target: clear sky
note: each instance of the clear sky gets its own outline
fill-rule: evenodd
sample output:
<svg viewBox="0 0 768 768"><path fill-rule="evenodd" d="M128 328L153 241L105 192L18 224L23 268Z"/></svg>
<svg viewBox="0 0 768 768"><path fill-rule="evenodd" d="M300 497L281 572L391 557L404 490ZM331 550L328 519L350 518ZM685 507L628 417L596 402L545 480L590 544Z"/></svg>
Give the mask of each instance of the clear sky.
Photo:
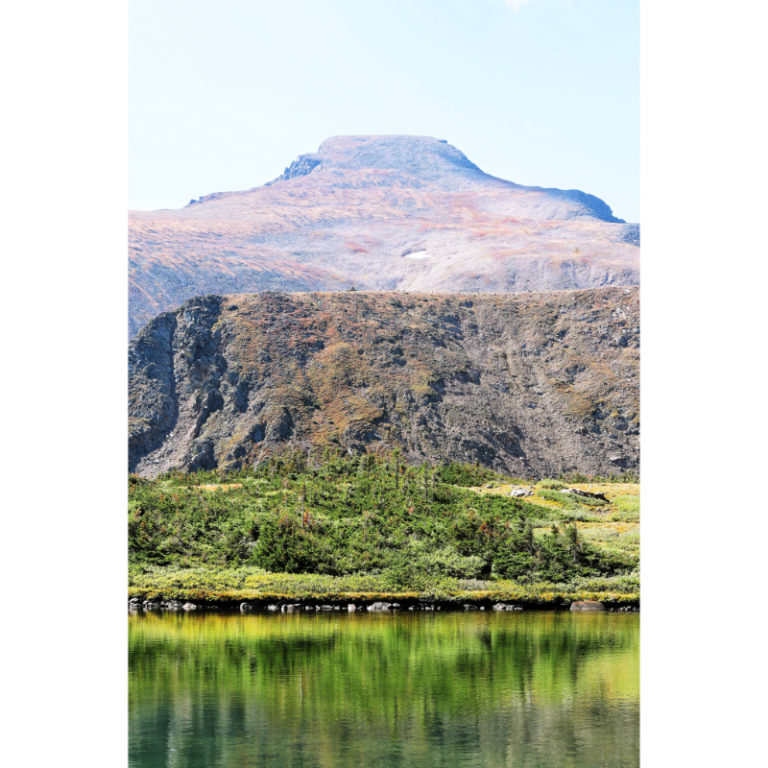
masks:
<svg viewBox="0 0 768 768"><path fill-rule="evenodd" d="M129 207L133 209L176 208L206 193L252 188L277 176L299 154L315 151L324 138L342 134L417 134L446 138L486 172L523 184L581 189L604 199L619 217L639 222L639 67L638 0L216 0L129 0Z"/></svg>

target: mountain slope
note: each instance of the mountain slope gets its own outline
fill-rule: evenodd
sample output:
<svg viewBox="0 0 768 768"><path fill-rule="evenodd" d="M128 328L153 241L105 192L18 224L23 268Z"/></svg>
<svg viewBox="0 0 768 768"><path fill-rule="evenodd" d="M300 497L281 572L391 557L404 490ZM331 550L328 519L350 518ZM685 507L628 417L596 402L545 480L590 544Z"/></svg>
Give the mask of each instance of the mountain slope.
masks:
<svg viewBox="0 0 768 768"><path fill-rule="evenodd" d="M515 475L540 476L572 471L606 475L638 467L639 308L637 288L607 288L582 291L501 295L424 295L358 292L200 296L150 322L130 344L130 469L151 477L170 468L234 467L262 460L287 448L340 447L353 453L400 446L409 460L477 462Z"/></svg>
<svg viewBox="0 0 768 768"><path fill-rule="evenodd" d="M299 156L274 182L247 191L216 193L193 201L183 209L131 213L129 223L130 265L130 331L132 335L151 318L197 294L265 291L341 290L353 284L360 289L453 292L509 292L636 284L638 280L638 227L615 218L604 201L582 192L520 186L485 174L454 147L436 138L406 136L350 136L327 139L316 153Z"/></svg>

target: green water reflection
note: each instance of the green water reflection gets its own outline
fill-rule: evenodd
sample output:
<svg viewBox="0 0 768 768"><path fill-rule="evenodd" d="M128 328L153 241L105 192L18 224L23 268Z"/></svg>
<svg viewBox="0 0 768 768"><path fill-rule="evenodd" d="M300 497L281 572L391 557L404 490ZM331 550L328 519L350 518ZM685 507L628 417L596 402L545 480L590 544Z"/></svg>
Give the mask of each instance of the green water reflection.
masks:
<svg viewBox="0 0 768 768"><path fill-rule="evenodd" d="M639 765L639 618L635 613L476 613L373 615L305 614L287 615L152 614L129 616L129 691L130 765L210 768L392 766L501 766L517 768L618 767Z"/></svg>

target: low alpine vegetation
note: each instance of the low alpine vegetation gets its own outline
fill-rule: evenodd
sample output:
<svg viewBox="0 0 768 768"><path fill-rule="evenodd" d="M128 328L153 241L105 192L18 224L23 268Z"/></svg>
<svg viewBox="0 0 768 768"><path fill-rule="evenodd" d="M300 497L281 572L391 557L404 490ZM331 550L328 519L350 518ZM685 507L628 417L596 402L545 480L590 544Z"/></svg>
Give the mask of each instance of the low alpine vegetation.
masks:
<svg viewBox="0 0 768 768"><path fill-rule="evenodd" d="M581 584L598 579L637 585L637 506L629 484L621 484L617 504L566 492L568 483L549 481L531 489L534 495L522 498L509 496L513 480L476 465L408 466L396 451L389 455L341 456L328 451L321 457L292 452L256 467L232 472L169 473L153 480L129 476L129 557L133 584L140 574L191 569L246 574L302 574L364 584L370 590L425 592L443 586L475 583L485 590L502 581L524 585Z"/></svg>

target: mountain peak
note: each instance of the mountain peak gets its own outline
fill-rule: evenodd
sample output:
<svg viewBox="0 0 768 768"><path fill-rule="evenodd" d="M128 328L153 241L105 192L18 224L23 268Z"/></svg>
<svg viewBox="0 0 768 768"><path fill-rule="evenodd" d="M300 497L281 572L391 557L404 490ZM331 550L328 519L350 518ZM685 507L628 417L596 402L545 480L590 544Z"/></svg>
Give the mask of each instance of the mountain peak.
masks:
<svg viewBox="0 0 768 768"><path fill-rule="evenodd" d="M446 174L482 174L479 168L475 165L460 151L445 140L424 136L398 135L345 135L330 137L322 142L317 152L301 155L286 168L283 174L271 183L306 175L318 169L355 170L369 169L401 172L426 180L434 180Z"/></svg>
<svg viewBox="0 0 768 768"><path fill-rule="evenodd" d="M460 169L480 172L479 168L468 160L464 154L445 140L423 136L395 135L371 135L369 136L339 136L326 139L320 146L318 155L324 157L336 167L345 168L371 168L401 170L421 175L439 170L455 170Z"/></svg>
<svg viewBox="0 0 768 768"><path fill-rule="evenodd" d="M323 171L330 171L342 174L376 171L388 172L393 178L418 187L425 183L455 191L464 188L482 185L545 195L557 213L543 214L544 218L586 216L613 223L626 223L615 216L607 204L599 198L581 191L539 187L528 187L487 174L472 162L459 150L445 140L426 136L398 135L343 135L328 138L322 142L317 152L299 155L280 176L265 186Z"/></svg>

